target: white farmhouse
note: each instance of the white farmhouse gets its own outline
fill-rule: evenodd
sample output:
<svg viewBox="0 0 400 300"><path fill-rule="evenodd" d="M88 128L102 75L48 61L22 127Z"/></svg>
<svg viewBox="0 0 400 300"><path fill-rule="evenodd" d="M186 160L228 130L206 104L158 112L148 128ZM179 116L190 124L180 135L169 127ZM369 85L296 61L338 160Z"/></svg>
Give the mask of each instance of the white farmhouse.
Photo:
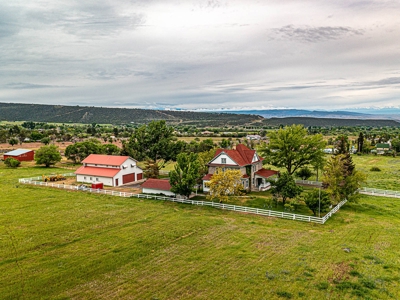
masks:
<svg viewBox="0 0 400 300"><path fill-rule="evenodd" d="M143 179L143 170L137 166L137 161L128 156L122 156L104 155L92 154L82 161L83 165L75 172L78 182L93 183L102 183L107 186L120 186L132 182L138 181Z"/></svg>

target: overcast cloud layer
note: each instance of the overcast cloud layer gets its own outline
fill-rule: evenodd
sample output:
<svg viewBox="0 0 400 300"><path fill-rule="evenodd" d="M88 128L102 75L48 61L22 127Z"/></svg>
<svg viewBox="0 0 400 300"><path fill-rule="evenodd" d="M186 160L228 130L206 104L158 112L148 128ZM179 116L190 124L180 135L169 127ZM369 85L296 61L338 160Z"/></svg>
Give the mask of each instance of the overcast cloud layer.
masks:
<svg viewBox="0 0 400 300"><path fill-rule="evenodd" d="M400 107L400 1L292 1L288 0L266 1L234 1L206 0L202 1L114 0L110 1L74 0L43 1L0 0L0 102L152 108L218 109L263 108L279 107L334 110L359 107Z"/></svg>

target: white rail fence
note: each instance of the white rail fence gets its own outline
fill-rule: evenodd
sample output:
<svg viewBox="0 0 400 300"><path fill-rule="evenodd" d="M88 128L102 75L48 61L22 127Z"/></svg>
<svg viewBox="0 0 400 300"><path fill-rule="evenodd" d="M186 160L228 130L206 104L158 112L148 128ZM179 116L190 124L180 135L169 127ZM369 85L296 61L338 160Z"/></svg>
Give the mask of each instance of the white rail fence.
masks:
<svg viewBox="0 0 400 300"><path fill-rule="evenodd" d="M400 198L400 192L398 191L388 190L384 190L380 189L370 188L365 187L359 189L359 193L363 194L379 196L392 197L396 198Z"/></svg>
<svg viewBox="0 0 400 300"><path fill-rule="evenodd" d="M142 194L138 194L108 190L87 188L82 186L70 185L59 183L41 181L43 177L36 177L32 178L25 178L19 179L19 183L57 188L69 190L80 190L92 193L109 195L123 197L131 197L149 199L168 201L179 203L214 207L220 209L240 212L272 217L317 223L322 225L348 201L346 199L342 201L323 217L318 217L295 214L285 212L281 212L256 208L206 201L201 201L186 199L182 199ZM76 175L72 173L62 175L68 177Z"/></svg>
<svg viewBox="0 0 400 300"><path fill-rule="evenodd" d="M322 182L317 181L303 180L296 180L294 181L298 184L309 185L322 187Z"/></svg>
<svg viewBox="0 0 400 300"><path fill-rule="evenodd" d="M360 194L364 194L378 196L400 198L400 191L386 190L373 188L363 187L358 190ZM315 181L301 180L296 180L296 183L300 184L316 186L322 187L322 182Z"/></svg>

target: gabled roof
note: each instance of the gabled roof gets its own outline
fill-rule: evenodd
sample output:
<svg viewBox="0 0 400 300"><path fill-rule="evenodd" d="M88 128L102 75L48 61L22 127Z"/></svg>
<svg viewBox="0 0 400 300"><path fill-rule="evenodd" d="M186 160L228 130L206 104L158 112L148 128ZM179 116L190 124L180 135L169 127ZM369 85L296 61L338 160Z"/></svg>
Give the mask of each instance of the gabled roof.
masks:
<svg viewBox="0 0 400 300"><path fill-rule="evenodd" d="M82 166L77 170L76 169L75 174L80 175L96 176L103 177L109 177L111 178L115 176L121 169L108 168L94 167Z"/></svg>
<svg viewBox="0 0 400 300"><path fill-rule="evenodd" d="M129 156L125 156L105 155L95 154L91 154L83 160L82 163L93 164L97 164L115 166L119 166L123 164L126 160L130 158Z"/></svg>
<svg viewBox="0 0 400 300"><path fill-rule="evenodd" d="M171 187L169 180L161 179L156 179L150 178L146 180L141 186L143 188L153 189L166 191L170 191Z"/></svg>
<svg viewBox="0 0 400 300"><path fill-rule="evenodd" d="M261 176L262 177L267 178L274 175L278 174L280 172L273 170L262 169L264 168L261 169L256 172L255 171L255 175Z"/></svg>
<svg viewBox="0 0 400 300"><path fill-rule="evenodd" d="M390 147L390 145L386 143L377 143L376 146L376 148L385 148L389 149Z"/></svg>
<svg viewBox="0 0 400 300"><path fill-rule="evenodd" d="M17 149L3 154L6 155L13 156L17 156L27 153L31 152L34 150L24 149Z"/></svg>
<svg viewBox="0 0 400 300"><path fill-rule="evenodd" d="M253 158L256 153L256 151L250 149L244 145L240 144L236 146L236 149L229 150L227 149L217 149L213 160L219 155L223 152L225 153L234 161L240 166L252 165ZM264 160L259 155L259 161L260 161ZM213 164L211 163L211 165L215 165Z"/></svg>

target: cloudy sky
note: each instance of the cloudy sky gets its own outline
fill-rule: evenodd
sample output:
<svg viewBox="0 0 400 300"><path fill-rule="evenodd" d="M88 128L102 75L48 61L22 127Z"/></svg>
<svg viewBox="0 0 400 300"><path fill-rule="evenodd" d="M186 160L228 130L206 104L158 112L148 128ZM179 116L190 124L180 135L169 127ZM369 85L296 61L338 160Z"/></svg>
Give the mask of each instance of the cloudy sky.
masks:
<svg viewBox="0 0 400 300"><path fill-rule="evenodd" d="M195 0L111 0L107 1L79 0L11 0L0 0L0 102L151 108L215 109L222 108L297 108L333 110L360 107L400 107L400 1L340 0L336 1L246 0Z"/></svg>

